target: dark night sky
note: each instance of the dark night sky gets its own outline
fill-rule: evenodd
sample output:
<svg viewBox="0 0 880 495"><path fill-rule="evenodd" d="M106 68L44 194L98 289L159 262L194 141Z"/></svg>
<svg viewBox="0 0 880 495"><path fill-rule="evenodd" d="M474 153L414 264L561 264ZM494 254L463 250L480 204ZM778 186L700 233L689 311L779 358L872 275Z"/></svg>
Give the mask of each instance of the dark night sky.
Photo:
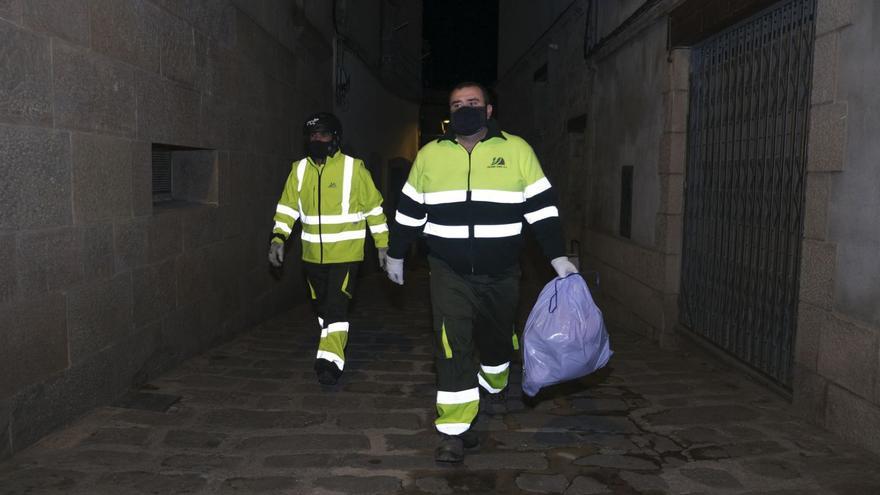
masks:
<svg viewBox="0 0 880 495"><path fill-rule="evenodd" d="M491 86L497 77L498 0L424 0L423 35L426 42L425 50L431 52L424 62L423 73L424 85L431 88L446 89L459 82L473 80Z"/></svg>

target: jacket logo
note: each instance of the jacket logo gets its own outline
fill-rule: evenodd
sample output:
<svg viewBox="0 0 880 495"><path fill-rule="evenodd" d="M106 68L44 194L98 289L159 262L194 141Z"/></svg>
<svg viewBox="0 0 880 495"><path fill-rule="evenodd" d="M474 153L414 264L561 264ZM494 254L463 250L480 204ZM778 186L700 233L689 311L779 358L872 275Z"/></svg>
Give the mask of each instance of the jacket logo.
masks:
<svg viewBox="0 0 880 495"><path fill-rule="evenodd" d="M490 168L506 168L506 164L504 158L502 157L493 157L491 164L487 167Z"/></svg>
<svg viewBox="0 0 880 495"><path fill-rule="evenodd" d="M328 188L336 188L337 186L335 182L331 182L328 186Z"/></svg>

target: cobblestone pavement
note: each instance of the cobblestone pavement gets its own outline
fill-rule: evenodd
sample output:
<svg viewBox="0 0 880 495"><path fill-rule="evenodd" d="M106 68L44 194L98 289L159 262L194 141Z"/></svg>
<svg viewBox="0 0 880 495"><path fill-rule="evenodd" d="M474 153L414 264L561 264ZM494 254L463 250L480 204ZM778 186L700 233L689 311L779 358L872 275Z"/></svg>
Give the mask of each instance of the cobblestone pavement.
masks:
<svg viewBox="0 0 880 495"><path fill-rule="evenodd" d="M405 289L392 288L376 275L363 280L352 325L346 373L338 386L322 390L311 369L318 333L310 313L302 307L257 327L233 341L193 359L145 387L132 407L161 409L165 394L181 398L164 412L122 407L101 407L0 466L0 494L47 493L84 494L244 494L248 493L341 494L561 493L566 494L880 494L880 460L791 416L788 403L738 374L714 364L708 356L666 352L632 334L611 332L615 355L606 369L584 380L552 389L534 404L523 404L516 383L511 389L510 414L478 420L482 443L460 466L435 465L431 455L437 439L432 426L435 393L426 279L410 272Z"/></svg>

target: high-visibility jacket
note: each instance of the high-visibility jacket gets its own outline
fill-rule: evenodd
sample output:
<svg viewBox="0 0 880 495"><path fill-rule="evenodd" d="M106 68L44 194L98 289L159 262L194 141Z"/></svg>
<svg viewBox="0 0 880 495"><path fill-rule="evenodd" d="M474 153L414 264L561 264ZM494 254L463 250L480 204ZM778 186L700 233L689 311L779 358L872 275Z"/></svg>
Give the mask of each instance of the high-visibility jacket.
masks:
<svg viewBox="0 0 880 495"><path fill-rule="evenodd" d="M431 254L443 260L457 272L464 274L497 274L517 263L522 242L523 219L530 225L545 254L551 259L565 255L559 214L551 185L546 177L532 148L522 138L499 130L494 120L488 120L488 134L469 152L450 134L427 144L419 151L399 200L388 256L402 259L411 241L424 232Z"/></svg>
<svg viewBox="0 0 880 495"><path fill-rule="evenodd" d="M320 165L308 158L304 158L294 163L277 206L274 218L273 242L285 242L291 233L294 224L298 219L302 225L302 257L304 261L314 263L335 263L362 261L367 226L377 247L388 247L388 228L382 206L382 198L362 160L345 155L339 151Z"/></svg>

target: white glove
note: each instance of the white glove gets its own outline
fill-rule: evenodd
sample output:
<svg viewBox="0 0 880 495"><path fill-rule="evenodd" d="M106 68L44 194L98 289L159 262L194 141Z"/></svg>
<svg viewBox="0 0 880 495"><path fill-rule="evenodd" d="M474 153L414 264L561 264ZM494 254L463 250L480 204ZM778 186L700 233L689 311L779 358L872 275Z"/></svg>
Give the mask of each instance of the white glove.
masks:
<svg viewBox="0 0 880 495"><path fill-rule="evenodd" d="M569 260L566 256L562 256L551 260L551 264L558 276L558 277L563 278L571 274L578 273L578 269Z"/></svg>
<svg viewBox="0 0 880 495"><path fill-rule="evenodd" d="M385 268L389 279L393 282L400 285L404 285L403 272L403 268L404 260L386 256L386 266Z"/></svg>
<svg viewBox="0 0 880 495"><path fill-rule="evenodd" d="M386 260L388 248L384 247L385 248L378 248L378 254L379 268L383 270L385 270L386 264Z"/></svg>
<svg viewBox="0 0 880 495"><path fill-rule="evenodd" d="M272 266L277 267L281 267L284 259L284 244L279 242L271 242L268 256L269 262Z"/></svg>

